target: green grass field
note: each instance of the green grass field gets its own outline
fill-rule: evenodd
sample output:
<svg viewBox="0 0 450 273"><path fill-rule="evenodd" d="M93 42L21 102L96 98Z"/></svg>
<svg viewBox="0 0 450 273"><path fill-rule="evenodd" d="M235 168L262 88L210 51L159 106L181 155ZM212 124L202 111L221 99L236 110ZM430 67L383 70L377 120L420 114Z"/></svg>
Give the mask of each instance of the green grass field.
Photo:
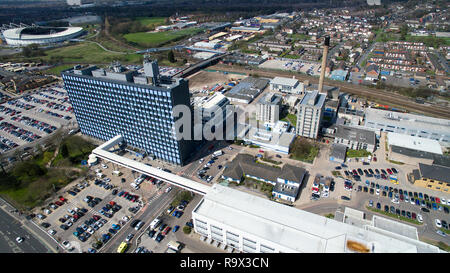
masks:
<svg viewBox="0 0 450 273"><path fill-rule="evenodd" d="M291 125L296 126L297 118L298 117L294 114L292 114L288 113L283 119L280 120L282 121L286 121L291 123Z"/></svg>
<svg viewBox="0 0 450 273"><path fill-rule="evenodd" d="M189 28L187 29L170 31L160 32L154 32L150 33L144 32L133 33L127 34L123 36L127 41L143 47L157 47L168 43L172 41L178 40L189 36L194 35L204 30L200 28Z"/></svg>
<svg viewBox="0 0 450 273"><path fill-rule="evenodd" d="M143 25L148 26L156 26L163 25L166 19L166 17L138 17L134 19L138 21Z"/></svg>
<svg viewBox="0 0 450 273"><path fill-rule="evenodd" d="M42 71L46 74L50 74L53 75L60 76L61 71L68 69L74 66L71 64L64 64L62 65L58 65L44 71Z"/></svg>
<svg viewBox="0 0 450 273"><path fill-rule="evenodd" d="M92 43L82 43L59 48L49 50L45 52L47 56L40 57L46 61L50 61L52 60L59 61L65 63L89 63L93 64L104 63L109 63L116 60L127 63L140 63L142 55L138 54L121 54L108 52L104 50L96 44Z"/></svg>

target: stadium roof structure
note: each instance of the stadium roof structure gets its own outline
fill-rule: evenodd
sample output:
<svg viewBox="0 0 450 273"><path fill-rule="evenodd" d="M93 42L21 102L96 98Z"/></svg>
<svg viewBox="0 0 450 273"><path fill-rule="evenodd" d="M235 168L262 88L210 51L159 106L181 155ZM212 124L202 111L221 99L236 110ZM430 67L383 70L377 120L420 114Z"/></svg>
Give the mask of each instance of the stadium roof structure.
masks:
<svg viewBox="0 0 450 273"><path fill-rule="evenodd" d="M33 26L29 27L12 28L3 31L3 35L7 43L13 45L25 45L35 43L39 44L59 42L69 39L73 38L79 35L83 32L83 27L48 27Z"/></svg>

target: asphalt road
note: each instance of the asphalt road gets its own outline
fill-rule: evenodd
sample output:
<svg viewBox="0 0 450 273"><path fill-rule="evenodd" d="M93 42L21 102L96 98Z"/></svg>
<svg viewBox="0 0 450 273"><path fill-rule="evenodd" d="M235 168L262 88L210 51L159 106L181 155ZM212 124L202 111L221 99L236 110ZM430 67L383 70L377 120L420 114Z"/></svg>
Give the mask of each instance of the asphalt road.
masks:
<svg viewBox="0 0 450 273"><path fill-rule="evenodd" d="M139 219L145 222L144 226L138 231L130 226L130 221L121 229L119 233L114 236L100 252L105 253L115 253L117 249L121 242L125 241L125 239L129 233L136 234L132 242L132 246L129 246L127 252L132 252L133 248L134 250L135 241L147 228L153 219L166 209L170 203L179 191L180 190L175 189L166 194L163 187L161 193L156 195L149 199L149 202L145 205L143 209L134 216L133 219Z"/></svg>
<svg viewBox="0 0 450 273"><path fill-rule="evenodd" d="M0 209L0 253L45 253L50 252L47 248L26 229L23 227L22 223L7 213L2 209ZM21 243L16 242L16 237L23 237L24 241Z"/></svg>

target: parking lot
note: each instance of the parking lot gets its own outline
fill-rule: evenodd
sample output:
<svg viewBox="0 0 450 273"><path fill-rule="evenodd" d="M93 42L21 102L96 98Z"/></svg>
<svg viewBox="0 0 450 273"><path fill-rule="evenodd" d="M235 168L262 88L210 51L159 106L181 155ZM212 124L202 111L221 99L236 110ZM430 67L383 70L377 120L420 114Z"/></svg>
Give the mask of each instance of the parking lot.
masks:
<svg viewBox="0 0 450 273"><path fill-rule="evenodd" d="M150 250L155 253L174 252L168 248L168 243L172 241L182 243L179 252L184 253L225 253L226 251L209 243L205 242L200 239L200 236L193 231L189 234L185 234L182 229L186 225L192 225L191 219L192 211L195 208L202 198L202 196L197 195L181 209L177 207L171 209L170 206L165 207L160 217L161 223L157 226L153 228L150 227L150 222L154 219L149 219L149 222L145 230L140 238L140 243L133 249L130 251L138 252L140 247ZM178 217L173 215L177 211L183 211L182 215ZM161 232L160 241L156 240ZM166 228L168 232L163 235L162 234Z"/></svg>
<svg viewBox="0 0 450 273"><path fill-rule="evenodd" d="M285 70L296 71L308 74L309 75L319 76L320 75L320 71L319 69L321 65L320 63L308 62L309 61L293 60L295 59L290 60L272 59L273 60L268 60L258 66L261 68L278 69Z"/></svg>
<svg viewBox="0 0 450 273"><path fill-rule="evenodd" d="M197 150L193 161L187 165L183 167L180 173L184 176L199 182L211 184L220 179L220 175L227 163L231 161L234 156L240 152L241 147L236 145L230 144L225 141L216 141L214 142L210 142L201 147ZM217 151L216 155L212 154Z"/></svg>
<svg viewBox="0 0 450 273"><path fill-rule="evenodd" d="M85 251L98 251L122 229L132 221L135 214L150 200L146 199L155 195L161 187L157 181L153 184L150 178L143 179L138 190L130 185L141 175L124 168L119 168L108 162L101 162L93 167L91 175L97 177L91 180L74 182L66 188L61 196L65 201L56 198L46 206L44 210L38 209L34 212L37 216L34 221L60 242L69 242L67 248L80 252ZM103 243L95 244L98 240Z"/></svg>
<svg viewBox="0 0 450 273"><path fill-rule="evenodd" d="M450 203L444 198L437 197L438 193L435 195L429 195L420 191L409 191L385 180L369 182L357 182L355 186L356 192L360 194L365 194L369 200L367 206L389 214L387 215L405 220L408 219L415 221L416 224L423 223L424 221L423 215L427 214L433 222L427 224L435 225L434 219L438 219L445 224L443 227L448 230L448 226L446 224L450 220L449 213Z"/></svg>
<svg viewBox="0 0 450 273"><path fill-rule="evenodd" d="M3 153L20 146L28 144L45 137L51 134L63 125L74 124L75 120L72 107L70 105L66 91L63 89L61 84L54 84L48 87L42 87L33 92L12 100L5 102L0 105L0 152Z"/></svg>

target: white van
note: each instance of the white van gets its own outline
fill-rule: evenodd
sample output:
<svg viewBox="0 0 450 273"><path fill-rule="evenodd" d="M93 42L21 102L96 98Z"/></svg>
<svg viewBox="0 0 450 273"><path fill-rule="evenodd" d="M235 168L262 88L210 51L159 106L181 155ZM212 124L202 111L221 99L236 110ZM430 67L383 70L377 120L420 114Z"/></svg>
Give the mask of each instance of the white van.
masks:
<svg viewBox="0 0 450 273"><path fill-rule="evenodd" d="M120 176L123 174L119 171L116 170L111 173L116 176Z"/></svg>
<svg viewBox="0 0 450 273"><path fill-rule="evenodd" d="M130 183L130 187L131 186L135 189L137 190L141 187L140 186L134 183Z"/></svg>
<svg viewBox="0 0 450 273"><path fill-rule="evenodd" d="M174 241L170 241L167 245L170 249L172 249L176 251L180 251L181 247L181 244L178 242Z"/></svg>

